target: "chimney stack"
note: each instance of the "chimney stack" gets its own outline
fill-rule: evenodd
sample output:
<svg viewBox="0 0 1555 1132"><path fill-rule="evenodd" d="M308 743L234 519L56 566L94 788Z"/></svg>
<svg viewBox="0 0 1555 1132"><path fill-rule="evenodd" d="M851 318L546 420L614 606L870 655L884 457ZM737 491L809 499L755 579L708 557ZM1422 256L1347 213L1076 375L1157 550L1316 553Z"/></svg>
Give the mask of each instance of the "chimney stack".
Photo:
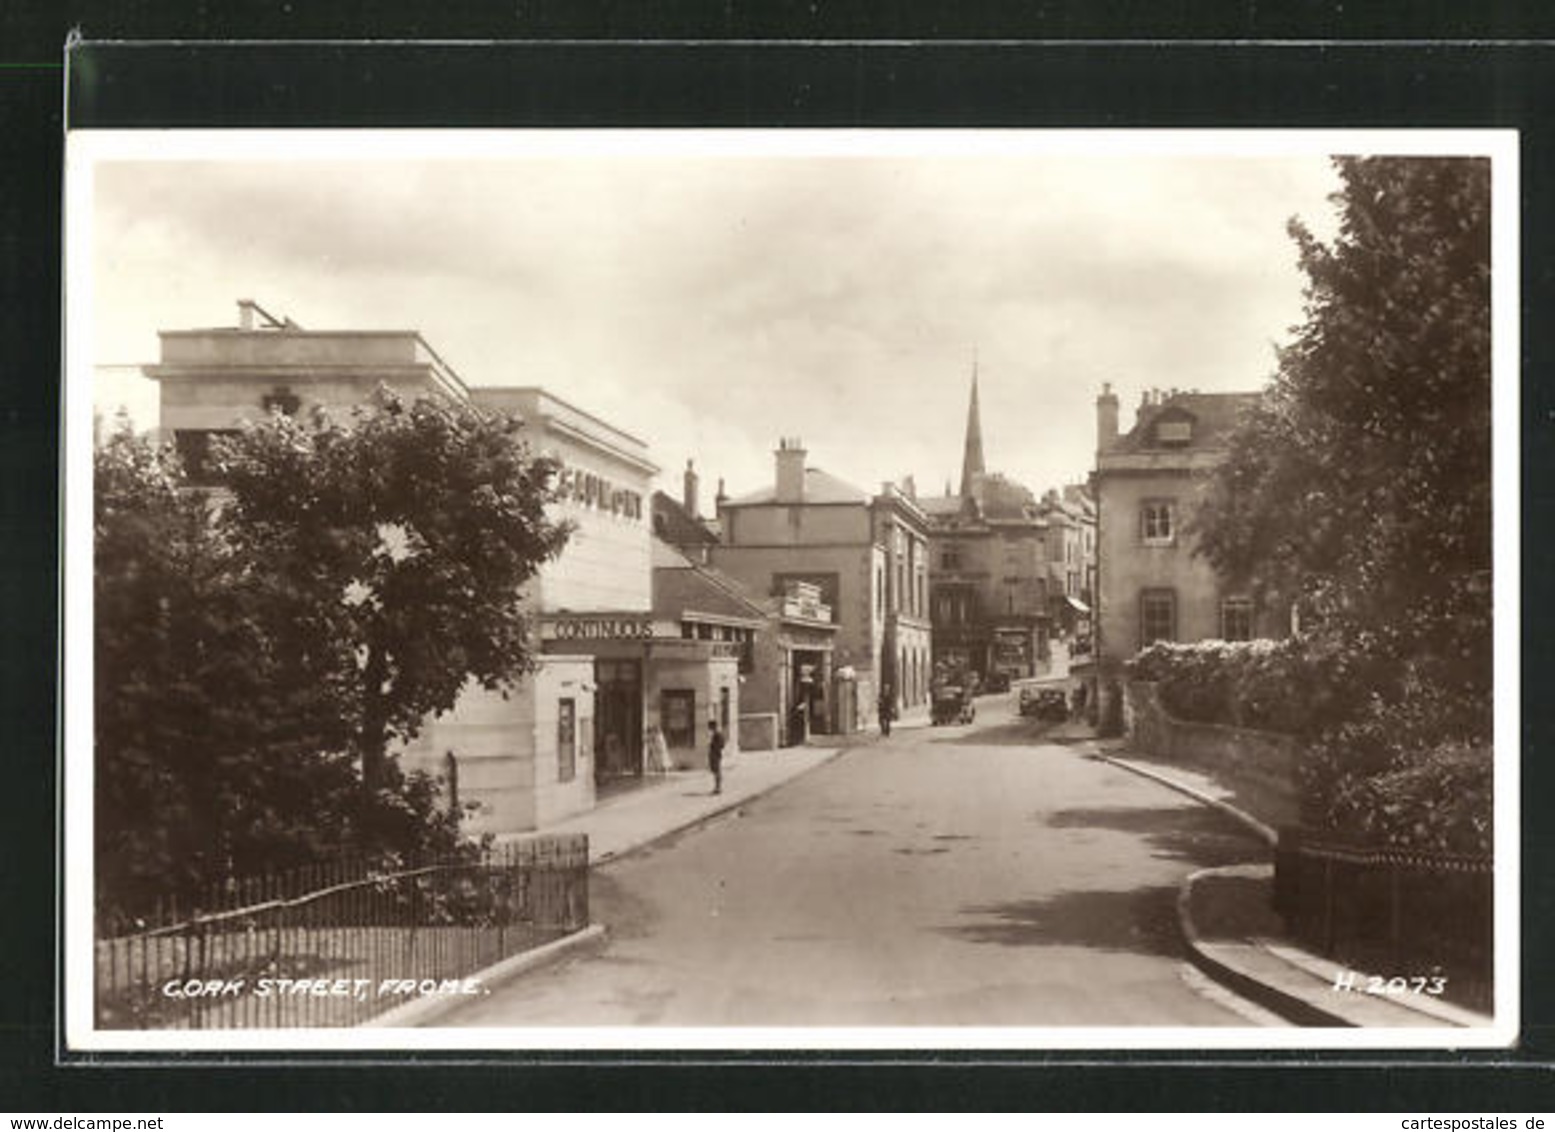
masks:
<svg viewBox="0 0 1555 1132"><path fill-rule="evenodd" d="M693 467L693 461L688 458L683 478L683 506L692 519L699 519L699 478Z"/></svg>
<svg viewBox="0 0 1555 1132"><path fill-rule="evenodd" d="M1097 451L1107 451L1117 442L1119 429L1119 400L1113 392L1110 383L1104 383L1102 393L1097 399Z"/></svg>
<svg viewBox="0 0 1555 1132"><path fill-rule="evenodd" d="M799 437L780 438L780 448L775 452L776 462L776 502L788 504L802 503L804 498L805 464L806 452Z"/></svg>
<svg viewBox="0 0 1555 1132"><path fill-rule="evenodd" d="M250 299L239 299L238 303L239 313L239 329L246 331L251 331L255 329L255 319L256 303Z"/></svg>

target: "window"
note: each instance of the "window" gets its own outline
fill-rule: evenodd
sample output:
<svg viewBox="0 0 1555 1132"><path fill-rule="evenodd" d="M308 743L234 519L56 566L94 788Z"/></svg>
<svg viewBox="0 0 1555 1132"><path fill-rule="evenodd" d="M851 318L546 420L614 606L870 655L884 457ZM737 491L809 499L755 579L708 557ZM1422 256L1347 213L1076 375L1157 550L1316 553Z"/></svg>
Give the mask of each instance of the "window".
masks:
<svg viewBox="0 0 1555 1132"><path fill-rule="evenodd" d="M1239 641L1250 640L1254 637L1253 626L1253 605L1251 599L1244 597L1228 597L1222 602L1221 613L1221 637L1229 641Z"/></svg>
<svg viewBox="0 0 1555 1132"><path fill-rule="evenodd" d="M668 689L662 691L660 708L661 726L668 746L672 748L695 748L697 741L695 699L694 691L687 689Z"/></svg>
<svg viewBox="0 0 1555 1132"><path fill-rule="evenodd" d="M568 697L558 700L557 744L558 758L558 781L565 782L572 781L576 775L577 744L576 739L576 704L573 698Z"/></svg>
<svg viewBox="0 0 1555 1132"><path fill-rule="evenodd" d="M1140 647L1143 648L1158 640L1173 641L1176 637L1175 614L1175 592L1168 589L1142 590L1140 602Z"/></svg>
<svg viewBox="0 0 1555 1132"><path fill-rule="evenodd" d="M960 548L955 546L945 547L941 554L941 567L947 571L958 571L961 567L961 557Z"/></svg>
<svg viewBox="0 0 1555 1132"><path fill-rule="evenodd" d="M1179 419L1162 420L1157 424L1156 431L1157 443L1164 446L1177 446L1189 444L1192 437L1192 422L1184 417Z"/></svg>
<svg viewBox="0 0 1555 1132"><path fill-rule="evenodd" d="M719 691L719 718L720 730L727 736L730 730L731 718L731 692L729 686L722 686Z"/></svg>
<svg viewBox="0 0 1555 1132"><path fill-rule="evenodd" d="M1172 500L1145 500L1141 506L1141 533L1143 542L1147 545L1164 546L1174 543L1174 519L1175 505Z"/></svg>

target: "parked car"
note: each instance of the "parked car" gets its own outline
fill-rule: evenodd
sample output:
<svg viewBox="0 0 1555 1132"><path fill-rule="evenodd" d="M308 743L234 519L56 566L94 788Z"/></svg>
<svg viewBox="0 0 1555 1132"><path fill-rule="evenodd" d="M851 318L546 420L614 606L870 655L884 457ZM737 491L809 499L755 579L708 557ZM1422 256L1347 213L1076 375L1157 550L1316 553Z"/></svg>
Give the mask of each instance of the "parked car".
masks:
<svg viewBox="0 0 1555 1132"><path fill-rule="evenodd" d="M1068 696L1062 687L1025 686L1020 691L1019 709L1021 714L1044 720L1057 721L1066 721L1069 716Z"/></svg>
<svg viewBox="0 0 1555 1132"><path fill-rule="evenodd" d="M975 706L970 689L957 685L941 685L933 689L931 707L931 723L935 725L954 722L969 723L975 719Z"/></svg>

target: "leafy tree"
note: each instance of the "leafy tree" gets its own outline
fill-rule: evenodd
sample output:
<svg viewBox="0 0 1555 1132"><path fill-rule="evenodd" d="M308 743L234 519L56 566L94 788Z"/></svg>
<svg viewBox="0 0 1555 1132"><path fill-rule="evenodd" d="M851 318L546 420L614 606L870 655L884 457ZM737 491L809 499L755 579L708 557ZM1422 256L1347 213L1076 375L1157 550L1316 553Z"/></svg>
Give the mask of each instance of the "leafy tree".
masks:
<svg viewBox="0 0 1555 1132"><path fill-rule="evenodd" d="M1314 745L1309 790L1320 817L1423 842L1438 837L1442 824L1422 793L1414 808L1400 795L1422 782L1464 781L1464 758L1488 758L1491 711L1491 467L1490 162L1473 158L1345 157L1334 159L1341 181L1338 236L1328 246L1293 219L1290 228L1307 281L1305 315L1262 403L1242 424L1196 523L1199 548L1220 572L1266 595L1300 596L1304 624L1329 647L1361 659L1376 681L1354 716L1332 721ZM1471 814L1451 826L1488 838L1488 793L1474 791ZM1359 813L1360 798L1377 813Z"/></svg>
<svg viewBox="0 0 1555 1132"><path fill-rule="evenodd" d="M317 672L287 666L266 635L262 609L203 493L182 487L182 471L171 451L121 431L98 450L95 463L94 699L97 886L102 910L142 908L159 894L184 898L227 873L282 867L323 856L354 817L355 773L333 701Z"/></svg>
<svg viewBox="0 0 1555 1132"><path fill-rule="evenodd" d="M121 431L98 450L95 471L95 710L98 892L100 909L132 909L161 894L188 896L213 881L362 851L399 857L449 852L459 846L458 816L441 808L433 782L422 774L404 775L387 753L392 740L413 737L425 716L449 708L468 679L493 689L510 685L533 664L520 589L567 538L567 528L544 517L553 464L526 452L513 420L428 401L407 405L386 394L344 423L274 418L217 447L216 467L226 480L217 492L189 488L173 451Z"/></svg>
<svg viewBox="0 0 1555 1132"><path fill-rule="evenodd" d="M1305 323L1280 355L1277 374L1264 402L1234 438L1231 457L1218 474L1218 491L1199 517L1199 546L1219 570L1271 592L1301 593L1305 609L1353 641L1434 667L1434 677L1472 695L1488 694L1490 670L1490 172L1487 160L1466 158L1336 158L1343 184L1338 237L1329 248L1295 221L1290 225L1308 281Z"/></svg>
<svg viewBox="0 0 1555 1132"><path fill-rule="evenodd" d="M449 709L469 681L491 690L510 688L534 663L522 590L544 562L562 550L571 528L548 518L544 506L553 499L554 460L530 454L514 418L427 398L407 403L383 389L345 423L322 417L308 424L278 415L216 446L215 463L229 498L222 512L238 552L270 609L283 615L271 627L273 636L302 671L322 667L348 721L369 813L376 793L396 786L397 772L387 754L392 741L413 739L427 718Z"/></svg>

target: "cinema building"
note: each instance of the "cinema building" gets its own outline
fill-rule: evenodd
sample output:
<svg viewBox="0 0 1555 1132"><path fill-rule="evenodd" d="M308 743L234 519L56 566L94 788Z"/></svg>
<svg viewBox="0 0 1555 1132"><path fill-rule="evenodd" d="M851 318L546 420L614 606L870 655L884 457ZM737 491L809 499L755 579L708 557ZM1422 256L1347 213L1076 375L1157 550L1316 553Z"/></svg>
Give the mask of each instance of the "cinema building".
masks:
<svg viewBox="0 0 1555 1132"><path fill-rule="evenodd" d="M538 631L538 667L506 696L470 686L450 712L428 721L418 738L399 752L403 766L439 774L458 802L476 807L467 827L473 833L535 830L592 807L600 791L659 769L647 763L655 731L694 750L709 718L738 720L740 641L687 638L685 620L655 613L654 554L648 503L656 468L644 443L628 431L537 387L469 387L414 330L309 331L242 301L238 327L161 332L161 360L143 371L160 384L160 429L197 468L212 436L278 411L305 419L318 407L347 412L384 384L403 395L443 397L513 414L524 420L523 440L561 465L555 516L572 521L576 529L560 557L544 565L524 594ZM737 727L727 727L731 749L737 749Z"/></svg>

